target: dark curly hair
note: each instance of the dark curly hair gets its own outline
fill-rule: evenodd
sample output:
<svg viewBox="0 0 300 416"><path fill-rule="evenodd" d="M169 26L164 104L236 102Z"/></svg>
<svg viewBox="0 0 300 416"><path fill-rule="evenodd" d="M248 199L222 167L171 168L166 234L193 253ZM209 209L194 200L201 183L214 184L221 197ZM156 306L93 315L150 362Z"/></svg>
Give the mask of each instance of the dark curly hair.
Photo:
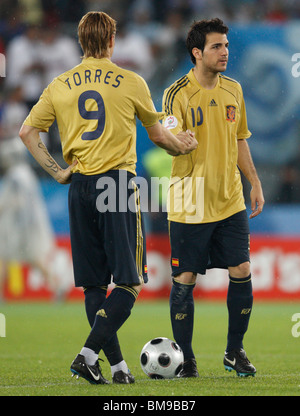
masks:
<svg viewBox="0 0 300 416"><path fill-rule="evenodd" d="M206 34L214 32L224 34L228 34L229 28L225 25L221 19L217 18L212 18L214 19L208 20L194 21L188 33L186 41L186 46L190 55L191 59L194 65L196 62L195 58L193 55L192 51L195 47L199 49L203 52L205 46L206 38Z"/></svg>

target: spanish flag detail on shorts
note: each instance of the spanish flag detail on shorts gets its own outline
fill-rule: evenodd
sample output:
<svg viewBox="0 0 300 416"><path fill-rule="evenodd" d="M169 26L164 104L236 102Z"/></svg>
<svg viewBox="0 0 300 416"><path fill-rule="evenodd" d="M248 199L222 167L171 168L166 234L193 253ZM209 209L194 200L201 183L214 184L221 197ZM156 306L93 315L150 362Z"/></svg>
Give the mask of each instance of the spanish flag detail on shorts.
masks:
<svg viewBox="0 0 300 416"><path fill-rule="evenodd" d="M179 260L176 258L172 258L172 266L179 267Z"/></svg>
<svg viewBox="0 0 300 416"><path fill-rule="evenodd" d="M144 273L147 273L148 272L147 267L147 265L144 265Z"/></svg>

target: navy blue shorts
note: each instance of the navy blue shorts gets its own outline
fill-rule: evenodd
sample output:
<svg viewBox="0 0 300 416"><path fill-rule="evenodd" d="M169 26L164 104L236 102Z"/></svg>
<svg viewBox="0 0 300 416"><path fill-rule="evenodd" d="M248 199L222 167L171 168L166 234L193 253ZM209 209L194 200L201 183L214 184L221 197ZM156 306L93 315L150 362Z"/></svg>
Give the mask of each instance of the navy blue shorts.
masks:
<svg viewBox="0 0 300 416"><path fill-rule="evenodd" d="M119 285L137 285L147 282L146 249L146 244L144 228L139 202L139 192L136 184L128 186L134 177L131 173L116 170L97 175L84 175L77 173L73 174L68 196L69 208L70 233L75 283L76 287L100 286L107 285L113 282ZM123 175L120 180L119 171Z"/></svg>
<svg viewBox="0 0 300 416"><path fill-rule="evenodd" d="M211 223L195 224L187 224L170 221L169 225L170 229L171 256L172 276L175 276L183 272L192 272L196 274L205 274L207 269L216 268L226 269L229 267L234 267L250 260L250 238L248 217L245 210L233 215L223 220Z"/></svg>

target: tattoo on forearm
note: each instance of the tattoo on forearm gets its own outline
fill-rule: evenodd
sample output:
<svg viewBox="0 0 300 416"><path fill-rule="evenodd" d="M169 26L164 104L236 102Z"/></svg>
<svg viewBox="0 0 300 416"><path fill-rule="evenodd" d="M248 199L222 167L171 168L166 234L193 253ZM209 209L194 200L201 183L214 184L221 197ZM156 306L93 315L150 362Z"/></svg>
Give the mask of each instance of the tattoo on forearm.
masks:
<svg viewBox="0 0 300 416"><path fill-rule="evenodd" d="M46 163L44 163L44 166L48 169L52 170L54 172L58 172L59 168L57 164L53 158L52 158L42 141L41 140L38 144L38 147L43 150L47 157Z"/></svg>
<svg viewBox="0 0 300 416"><path fill-rule="evenodd" d="M48 168L54 172L58 172L58 167L55 161L49 159L48 162L49 163L45 163L45 167Z"/></svg>

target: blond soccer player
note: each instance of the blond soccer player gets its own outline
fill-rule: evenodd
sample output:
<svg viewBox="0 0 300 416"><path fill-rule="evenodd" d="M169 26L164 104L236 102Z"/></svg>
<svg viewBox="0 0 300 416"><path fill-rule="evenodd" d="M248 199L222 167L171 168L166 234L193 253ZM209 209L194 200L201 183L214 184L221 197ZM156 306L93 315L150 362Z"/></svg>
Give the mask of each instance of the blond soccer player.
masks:
<svg viewBox="0 0 300 416"><path fill-rule="evenodd" d="M82 349L71 364L72 373L83 377L93 384L108 384L102 373L98 361L98 353L103 350L110 364L114 383L129 384L134 382L134 377L129 371L120 349L117 332L127 319L142 287L147 280L145 237L137 187L133 180L136 173L136 117L140 119L150 138L154 143L174 155L188 154L197 147L197 142L190 132L180 132L175 136L159 123L164 113L156 113L147 84L141 77L112 63L111 58L114 48L116 32L116 21L103 12L88 12L81 20L78 27L78 36L84 55L81 63L58 77L47 87L25 121L20 132L21 139L38 162L56 181L63 184L71 182L69 190L69 210L70 232L75 281L75 286L84 287L86 313L92 329ZM51 156L39 136L40 131L47 131L56 118L58 126L64 159L69 166L64 169ZM135 199L135 209L109 209L96 202L106 197L116 202L115 206L119 207L119 194L126 196L126 201ZM112 279L115 287L107 297L107 288ZM109 187L103 187L98 184L114 184Z"/></svg>

